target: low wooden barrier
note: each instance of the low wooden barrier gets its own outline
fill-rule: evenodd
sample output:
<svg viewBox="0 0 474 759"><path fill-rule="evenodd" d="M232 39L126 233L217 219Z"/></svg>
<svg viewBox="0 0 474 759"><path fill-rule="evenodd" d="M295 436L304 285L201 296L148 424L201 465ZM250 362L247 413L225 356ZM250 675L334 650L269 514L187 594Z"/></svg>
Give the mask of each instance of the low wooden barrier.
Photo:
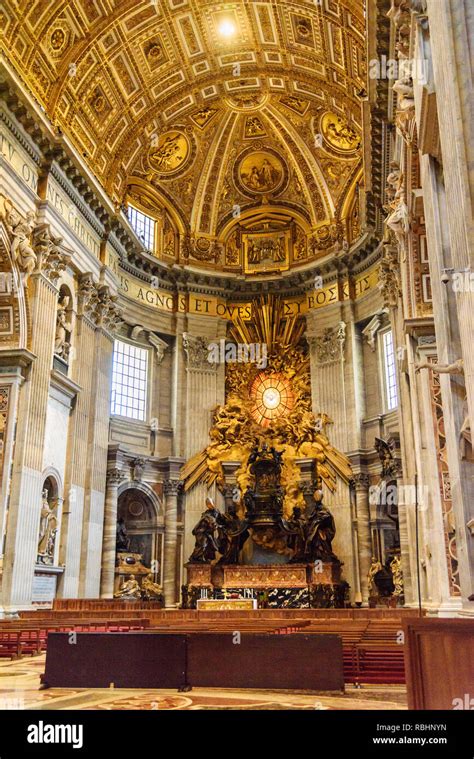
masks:
<svg viewBox="0 0 474 759"><path fill-rule="evenodd" d="M70 644L68 635L52 632L48 638L46 666L42 681L46 687L59 687L106 688L112 684L118 688L174 688L181 689L194 686L237 688L265 688L327 690L343 691L342 641L335 635L319 635L305 636L301 634L278 635L243 633L237 641L231 633L158 634L150 630L123 634L79 633L74 645Z"/></svg>
<svg viewBox="0 0 474 759"><path fill-rule="evenodd" d="M474 620L464 619L437 618L411 621L404 624L405 640L405 656L408 704L408 709L425 710L472 709L474 705Z"/></svg>

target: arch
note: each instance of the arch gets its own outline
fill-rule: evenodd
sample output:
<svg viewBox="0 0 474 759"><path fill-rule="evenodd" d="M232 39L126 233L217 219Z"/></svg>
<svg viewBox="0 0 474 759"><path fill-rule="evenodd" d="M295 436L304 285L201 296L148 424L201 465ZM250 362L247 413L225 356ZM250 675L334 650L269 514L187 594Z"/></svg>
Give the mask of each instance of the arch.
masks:
<svg viewBox="0 0 474 759"><path fill-rule="evenodd" d="M51 483L51 492L48 490L52 499L63 499L63 485L62 478L58 470L55 467L51 466L42 471L42 492L47 482Z"/></svg>
<svg viewBox="0 0 474 759"><path fill-rule="evenodd" d="M140 481L130 480L124 482L119 486L117 495L118 499L127 491L132 489L140 491L143 494L149 499L154 509L156 518L163 518L164 516L163 504L159 498L149 485Z"/></svg>
<svg viewBox="0 0 474 759"><path fill-rule="evenodd" d="M164 526L163 513L160 500L149 486L139 481L129 481L124 483L119 487L117 505L117 523L124 526L128 541L128 550L131 554L140 555L142 564L159 576L162 565L164 545Z"/></svg>
<svg viewBox="0 0 474 759"><path fill-rule="evenodd" d="M134 192L141 196L142 200L138 205L143 206L139 209L157 219L159 209L164 208L168 213L174 225L177 232L184 234L187 229L188 225L185 218L179 208L176 207L176 203L171 201L163 190L159 190L140 177L133 175L128 178L126 193L126 198L132 200L133 204L138 204L137 200L130 198Z"/></svg>

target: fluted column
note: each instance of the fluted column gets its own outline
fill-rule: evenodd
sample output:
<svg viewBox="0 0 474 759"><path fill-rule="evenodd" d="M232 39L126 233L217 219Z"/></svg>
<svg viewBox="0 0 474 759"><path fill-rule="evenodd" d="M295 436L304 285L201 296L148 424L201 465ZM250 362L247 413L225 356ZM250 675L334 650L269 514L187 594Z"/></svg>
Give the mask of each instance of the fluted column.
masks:
<svg viewBox="0 0 474 759"><path fill-rule="evenodd" d="M177 526L179 481L169 479L164 482L165 506L165 523L164 546L163 587L164 592L165 606L170 607L175 606L177 599L176 574L178 557L177 556L177 541L178 533Z"/></svg>
<svg viewBox="0 0 474 759"><path fill-rule="evenodd" d="M117 522L118 494L119 485L125 476L119 469L115 468L107 471L107 479L105 501L104 526L102 544L102 561L100 595L104 598L113 598L114 587Z"/></svg>
<svg viewBox="0 0 474 759"><path fill-rule="evenodd" d="M369 594L367 577L371 563L372 549L372 542L370 525L369 486L369 478L367 474L363 473L358 473L355 477L356 521L358 540L358 550L360 585L360 590L363 604L367 606Z"/></svg>

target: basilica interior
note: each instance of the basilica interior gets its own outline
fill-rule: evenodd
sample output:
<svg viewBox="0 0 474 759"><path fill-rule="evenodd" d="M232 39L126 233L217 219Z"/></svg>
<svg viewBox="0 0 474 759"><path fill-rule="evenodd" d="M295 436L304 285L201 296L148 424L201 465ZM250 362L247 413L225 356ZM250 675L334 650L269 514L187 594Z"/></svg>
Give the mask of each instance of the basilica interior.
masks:
<svg viewBox="0 0 474 759"><path fill-rule="evenodd" d="M0 14L0 647L0 707L39 708L142 709L158 698L161 709L440 709L465 693L474 662L448 677L445 690L429 691L430 666L414 662L411 638L444 634L447 648L474 646L474 492L471 423L474 413L474 277L472 266L474 183L471 56L474 22L465 0L229 0L4 0ZM166 666L153 681L134 662L135 635L150 646L185 637L194 663L193 693L177 692ZM103 682L88 664L66 667L60 639L73 629L80 636L94 632L95 657L114 650L115 632L131 659L123 693L99 690L123 681L112 669ZM221 640L237 631L261 649L261 674L254 685L228 663L210 676L197 652L206 634ZM278 680L266 662L273 645L301 646L341 665ZM337 635L339 649L317 653ZM309 696L304 691L334 691L333 695Z"/></svg>

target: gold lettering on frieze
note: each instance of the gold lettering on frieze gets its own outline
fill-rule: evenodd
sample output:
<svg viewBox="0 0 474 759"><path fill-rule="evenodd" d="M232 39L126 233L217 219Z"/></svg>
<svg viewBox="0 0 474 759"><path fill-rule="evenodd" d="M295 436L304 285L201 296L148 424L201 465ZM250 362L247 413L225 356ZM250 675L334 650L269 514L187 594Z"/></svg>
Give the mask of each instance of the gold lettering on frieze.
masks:
<svg viewBox="0 0 474 759"><path fill-rule="evenodd" d="M15 143L2 131L0 134L0 152L2 156L13 169L18 176L37 194L38 176L38 168L34 162L27 157L27 155L19 145Z"/></svg>
<svg viewBox="0 0 474 759"><path fill-rule="evenodd" d="M191 293L187 294L180 293L174 294L164 290L153 288L119 272L118 277L119 290L130 299L139 301L146 306L170 313L175 312L219 317L230 321L240 319L247 321L252 320L252 302L232 303L204 294ZM318 309L339 301L338 286L335 282L327 287L315 290L299 298L290 298L284 301L285 316L296 315L303 315L310 310ZM360 276L355 282L355 298L361 297L374 288L378 281L377 271L373 270L366 275ZM349 283L345 281L342 288L342 299L349 299ZM108 262L109 267L113 269L109 255Z"/></svg>
<svg viewBox="0 0 474 759"><path fill-rule="evenodd" d="M99 257L100 245L99 237L93 233L92 229L83 218L80 212L76 207L67 197L53 178L49 176L46 196L48 201L57 211L61 217L77 238L82 241L87 248L95 257Z"/></svg>

